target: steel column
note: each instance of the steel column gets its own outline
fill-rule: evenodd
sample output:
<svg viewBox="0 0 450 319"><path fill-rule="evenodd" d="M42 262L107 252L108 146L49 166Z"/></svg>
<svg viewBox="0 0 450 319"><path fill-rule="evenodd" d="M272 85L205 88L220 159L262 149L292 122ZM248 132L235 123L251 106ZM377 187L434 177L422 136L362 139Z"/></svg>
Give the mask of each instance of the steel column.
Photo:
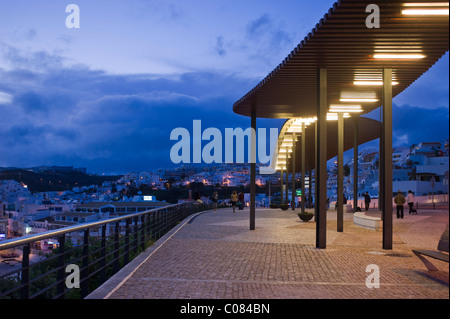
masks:
<svg viewBox="0 0 450 319"><path fill-rule="evenodd" d="M337 232L343 232L343 198L344 194L343 185L343 161L344 139L344 122L343 113L339 111L338 116L338 151L337 170L338 174L337 189L338 194L337 201Z"/></svg>
<svg viewBox="0 0 450 319"><path fill-rule="evenodd" d="M317 122L314 123L315 135L315 154L316 158L315 159L314 178L314 209L315 221L319 220L318 219L317 206L317 164L318 144L318 126Z"/></svg>
<svg viewBox="0 0 450 319"><path fill-rule="evenodd" d="M383 249L392 249L393 239L392 200L393 191L392 178L392 68L385 68L383 71L383 123L382 121L383 133L382 137L383 143L383 156L384 160L383 171L383 188L384 192L383 201L383 209L382 213L383 217Z"/></svg>
<svg viewBox="0 0 450 319"><path fill-rule="evenodd" d="M250 226L250 230L255 230L255 218L256 198L255 194L256 188L255 181L256 183L256 111L253 107L251 114L251 147L250 170Z"/></svg>
<svg viewBox="0 0 450 319"><path fill-rule="evenodd" d="M295 168L296 154L296 134L292 132L293 142L292 162L292 188L292 195L291 206L292 210L295 210L295 199L294 194L296 194L296 183L295 172L296 166Z"/></svg>
<svg viewBox="0 0 450 319"><path fill-rule="evenodd" d="M378 209L383 212L384 185L385 183L384 180L384 170L385 160L384 155L385 157L384 148L384 140L383 135L384 137L383 129L384 131L384 127L383 124L380 128L381 132L380 131L379 148L379 160L378 164L379 174L379 186L378 195L379 193L378 200ZM384 123L383 122L383 106L381 106L380 109L380 122ZM383 216L382 214L382 218L384 218Z"/></svg>
<svg viewBox="0 0 450 319"><path fill-rule="evenodd" d="M354 159L353 166L353 212L357 212L358 202L358 131L359 127L358 122L358 117L354 117L354 126L353 145L354 143L353 150L353 155Z"/></svg>
<svg viewBox="0 0 450 319"><path fill-rule="evenodd" d="M286 176L285 187L285 194L286 204L289 204L288 194L289 184L289 177L288 164L287 166L288 157L286 160L286 168L285 172ZM288 154L290 153L287 153L287 156L289 156Z"/></svg>
<svg viewBox="0 0 450 319"><path fill-rule="evenodd" d="M327 209L326 205L327 199L327 117L328 106L327 97L327 70L321 67L318 71L317 80L318 80L317 87L318 98L317 99L317 128L316 175L316 205L317 209L316 232L316 248L322 249L326 248L326 217Z"/></svg>
<svg viewBox="0 0 450 319"><path fill-rule="evenodd" d="M302 179L301 184L302 195L301 198L302 201L301 206L301 212L303 213L305 212L306 198L305 189L306 169L306 127L305 122L302 122L302 140L301 145L302 149L301 166L302 173L301 174Z"/></svg>
<svg viewBox="0 0 450 319"><path fill-rule="evenodd" d="M283 177L283 167L284 166L280 165L280 196L281 198L280 203L283 204L284 204L283 191L283 182L284 184Z"/></svg>

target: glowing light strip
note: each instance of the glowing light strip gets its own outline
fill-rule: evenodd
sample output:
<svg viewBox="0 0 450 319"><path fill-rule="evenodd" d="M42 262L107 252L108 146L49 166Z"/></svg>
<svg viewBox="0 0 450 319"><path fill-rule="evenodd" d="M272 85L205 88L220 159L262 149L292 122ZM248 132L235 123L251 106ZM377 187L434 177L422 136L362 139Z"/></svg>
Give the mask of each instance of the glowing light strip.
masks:
<svg viewBox="0 0 450 319"><path fill-rule="evenodd" d="M372 56L376 59L421 59L425 58L425 56L421 54L375 54Z"/></svg>
<svg viewBox="0 0 450 319"><path fill-rule="evenodd" d="M354 81L354 85L363 86L381 86L383 85L383 81ZM393 81L392 84L393 85L397 85L400 83L398 82Z"/></svg>
<svg viewBox="0 0 450 319"><path fill-rule="evenodd" d="M449 5L449 3L447 2L441 2L437 3L404 3L403 6L408 7L448 7Z"/></svg>
<svg viewBox="0 0 450 319"><path fill-rule="evenodd" d="M378 102L379 100L375 98L341 98L340 101L343 102Z"/></svg>
<svg viewBox="0 0 450 319"><path fill-rule="evenodd" d="M361 112L363 111L361 107L361 105L330 105L330 110L329 108L330 113L341 112Z"/></svg>
<svg viewBox="0 0 450 319"><path fill-rule="evenodd" d="M441 16L449 15L449 10L447 9L404 9L406 10L402 10L402 14L405 15L443 15Z"/></svg>

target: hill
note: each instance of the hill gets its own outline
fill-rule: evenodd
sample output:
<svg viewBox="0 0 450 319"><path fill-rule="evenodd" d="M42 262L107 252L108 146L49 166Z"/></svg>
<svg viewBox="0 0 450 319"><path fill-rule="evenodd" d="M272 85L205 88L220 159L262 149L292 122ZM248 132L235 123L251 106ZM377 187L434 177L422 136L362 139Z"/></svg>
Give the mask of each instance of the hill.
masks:
<svg viewBox="0 0 450 319"><path fill-rule="evenodd" d="M47 172L34 172L22 169L12 169L8 170L0 171L0 180L13 180L24 183L32 193L38 192L55 191L60 191L69 190L75 187L94 185L100 185L106 181L115 181L122 176L109 176L89 175L79 171L61 172L45 171Z"/></svg>

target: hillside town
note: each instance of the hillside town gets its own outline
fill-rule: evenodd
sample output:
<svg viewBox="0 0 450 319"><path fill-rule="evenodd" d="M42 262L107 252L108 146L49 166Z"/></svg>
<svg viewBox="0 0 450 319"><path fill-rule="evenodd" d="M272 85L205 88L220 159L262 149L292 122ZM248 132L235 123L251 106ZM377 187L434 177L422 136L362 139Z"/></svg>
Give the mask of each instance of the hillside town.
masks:
<svg viewBox="0 0 450 319"><path fill-rule="evenodd" d="M230 188L247 187L250 183L249 165L221 164L213 166L182 166L172 169L158 169L153 171L133 172L125 174L116 181L107 181L99 185L80 186L64 191L37 192L32 193L23 182L12 180L0 180L0 239L13 238L47 231L82 223L106 219L116 216L158 208L170 204L154 195L147 195L141 192L130 192L131 188L140 189L144 186L148 189L166 191L170 188L186 189L191 184L209 186L215 188ZM394 190L400 190L405 193L410 190L417 196L433 194L448 194L449 148L448 141L442 142L424 142L408 147L396 147L393 152L394 170ZM367 191L373 199L378 197L378 184L379 158L377 149L364 149L358 155L358 194L362 197ZM268 207L279 195L280 187L280 172L270 175L257 175L256 183L260 190L256 198L256 205ZM350 200L353 193L352 179L353 173L353 157L345 163L344 175L345 195ZM331 202L337 199L336 187L337 175L332 159L329 166L328 193ZM314 176L312 176L310 185L308 175L307 194L314 190ZM192 190L187 197L178 198L178 202L192 200ZM293 198L297 206L301 198L297 192ZM229 198L219 198L220 202L227 204ZM288 199L292 200L292 191L288 189ZM209 202L209 197L202 197L202 201ZM294 177L300 182L301 173ZM245 201L249 201L249 194L245 194Z"/></svg>

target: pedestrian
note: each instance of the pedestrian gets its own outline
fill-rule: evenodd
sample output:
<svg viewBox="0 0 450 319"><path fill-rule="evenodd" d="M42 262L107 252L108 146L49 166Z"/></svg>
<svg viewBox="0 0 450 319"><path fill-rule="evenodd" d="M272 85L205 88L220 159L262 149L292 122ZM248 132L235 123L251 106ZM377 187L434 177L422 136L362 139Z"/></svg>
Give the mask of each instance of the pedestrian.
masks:
<svg viewBox="0 0 450 319"><path fill-rule="evenodd" d="M239 206L239 210L243 210L245 205L243 204L245 204L244 200L244 196L243 192L240 192L238 196Z"/></svg>
<svg viewBox="0 0 450 319"><path fill-rule="evenodd" d="M404 209L403 205L405 204L406 200L401 191L399 190L397 195L396 195L394 199L394 203L396 204L397 218L402 218L403 220L404 214Z"/></svg>
<svg viewBox="0 0 450 319"><path fill-rule="evenodd" d="M213 205L213 210L216 211L217 209L218 197L218 193L219 192L215 191L211 198Z"/></svg>
<svg viewBox="0 0 450 319"><path fill-rule="evenodd" d="M367 191L364 195L365 206L365 210L367 211L369 210L370 202L371 202L371 198L368 192Z"/></svg>
<svg viewBox="0 0 450 319"><path fill-rule="evenodd" d="M412 214L414 202L414 196L411 190L409 190L407 196L406 200L408 204L409 208L409 214Z"/></svg>
<svg viewBox="0 0 450 319"><path fill-rule="evenodd" d="M236 190L233 190L232 194L231 195L230 201L232 205L233 209L233 213L235 213L236 206L238 199L238 195Z"/></svg>

